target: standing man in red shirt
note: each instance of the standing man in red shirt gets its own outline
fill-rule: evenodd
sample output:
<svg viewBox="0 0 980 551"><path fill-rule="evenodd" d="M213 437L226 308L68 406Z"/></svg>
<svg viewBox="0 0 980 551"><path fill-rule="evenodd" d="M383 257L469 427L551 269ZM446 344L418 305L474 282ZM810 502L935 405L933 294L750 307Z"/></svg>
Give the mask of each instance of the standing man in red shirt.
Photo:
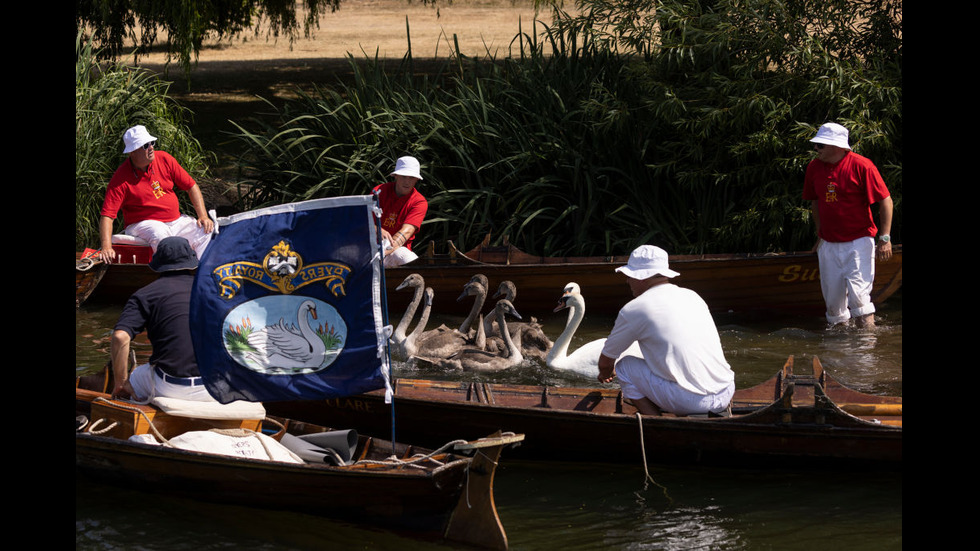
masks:
<svg viewBox="0 0 980 551"><path fill-rule="evenodd" d="M890 260L892 253L890 238L893 204L890 194L876 166L868 159L850 150L848 130L839 124L827 123L821 126L813 140L816 158L807 165L803 198L810 201L818 237L815 248L818 255L821 286L827 309L826 316L830 325L844 323L853 317L859 327L873 328L875 307L870 299L875 271L875 257L882 261ZM879 204L880 229L876 227L870 207L874 202Z"/></svg>
<svg viewBox="0 0 980 551"><path fill-rule="evenodd" d="M154 252L162 239L173 236L185 237L199 258L210 241L214 225L206 210L202 193L195 181L172 156L163 151L155 151L156 138L150 135L144 126L138 125L127 130L123 136L124 152L129 157L119 166L108 184L100 218L100 256L104 262L111 263L116 257L111 241L114 220L121 209L126 234L140 238L148 242ZM187 191L196 212L196 218L181 214L176 193L177 188Z"/></svg>
<svg viewBox="0 0 980 551"><path fill-rule="evenodd" d="M379 205L382 210L381 229L382 239L387 242L384 262L385 266L397 266L418 258L411 250L416 235L426 215L428 206L427 201L415 187L417 183L422 180L419 161L413 157L406 156L397 159L395 169L391 174L395 179L375 187L373 191L378 197Z"/></svg>

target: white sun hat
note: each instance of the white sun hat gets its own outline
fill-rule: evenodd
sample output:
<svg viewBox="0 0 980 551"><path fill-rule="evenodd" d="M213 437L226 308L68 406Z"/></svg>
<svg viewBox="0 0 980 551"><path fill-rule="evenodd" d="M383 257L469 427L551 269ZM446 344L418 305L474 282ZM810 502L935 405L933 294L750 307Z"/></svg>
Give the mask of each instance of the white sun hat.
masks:
<svg viewBox="0 0 980 551"><path fill-rule="evenodd" d="M420 173L420 164L418 160L410 156L407 156L397 159L395 169L390 175L399 175L413 177L419 180L423 179Z"/></svg>
<svg viewBox="0 0 980 551"><path fill-rule="evenodd" d="M150 135L145 127L141 125L137 125L125 131L123 138L124 142L124 154L130 153L141 147L146 143L157 140L157 138Z"/></svg>
<svg viewBox="0 0 980 551"><path fill-rule="evenodd" d="M620 267L615 270L635 279L646 279L657 275L661 275L671 278L681 274L668 268L668 256L667 252L658 247L650 245L642 245L634 250L629 257L628 264Z"/></svg>
<svg viewBox="0 0 980 551"><path fill-rule="evenodd" d="M848 140L849 136L848 130L844 127L835 123L826 123L819 128L815 137L809 141L814 143L823 144L839 147L845 149L850 149Z"/></svg>

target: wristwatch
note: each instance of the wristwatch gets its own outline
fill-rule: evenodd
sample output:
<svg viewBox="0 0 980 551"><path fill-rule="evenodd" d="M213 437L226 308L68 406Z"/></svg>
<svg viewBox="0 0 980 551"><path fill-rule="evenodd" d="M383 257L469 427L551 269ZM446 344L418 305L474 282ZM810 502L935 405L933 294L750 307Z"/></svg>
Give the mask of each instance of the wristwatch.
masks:
<svg viewBox="0 0 980 551"><path fill-rule="evenodd" d="M890 241L890 235L886 234L884 234L879 236L879 241L883 243L889 243Z"/></svg>

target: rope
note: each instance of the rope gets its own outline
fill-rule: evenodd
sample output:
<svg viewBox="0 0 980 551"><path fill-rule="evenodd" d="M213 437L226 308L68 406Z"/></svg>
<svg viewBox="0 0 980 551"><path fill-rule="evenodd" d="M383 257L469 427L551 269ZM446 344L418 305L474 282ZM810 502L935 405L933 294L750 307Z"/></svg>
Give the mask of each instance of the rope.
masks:
<svg viewBox="0 0 980 551"><path fill-rule="evenodd" d="M118 422L114 422L110 425L104 429L96 430L96 428L106 420L104 419L98 419L90 424L88 432L100 435L105 433L109 431L118 425Z"/></svg>
<svg viewBox="0 0 980 551"><path fill-rule="evenodd" d="M118 402L111 402L111 401L101 397L96 397L93 401L100 402L105 402L110 403L114 406L129 411L135 412L142 416L147 422L154 435L160 442L172 447L173 446L158 430L154 425L152 419L147 416L145 412L138 408L128 406ZM101 419L93 423L93 426L104 420Z"/></svg>
<svg viewBox="0 0 980 551"><path fill-rule="evenodd" d="M399 459L393 455L385 460L359 460L354 464L373 465L402 466L422 469L426 468L417 464L421 462L427 460L453 446L468 442L465 440L454 440L431 452L425 455L417 454L408 459ZM435 463L442 465L443 463L433 459Z"/></svg>
<svg viewBox="0 0 980 551"><path fill-rule="evenodd" d="M102 262L100 257L94 256L92 257L88 257L76 260L76 271L87 271L91 269L96 265Z"/></svg>
<svg viewBox="0 0 980 551"><path fill-rule="evenodd" d="M658 487L662 489L664 496L673 504L673 499L668 495L666 487L663 486L655 481L649 473L645 449L642 420L641 414L638 412L635 414L638 421L641 451L645 475L644 485L643 489L646 490L648 487L648 483L651 482Z"/></svg>

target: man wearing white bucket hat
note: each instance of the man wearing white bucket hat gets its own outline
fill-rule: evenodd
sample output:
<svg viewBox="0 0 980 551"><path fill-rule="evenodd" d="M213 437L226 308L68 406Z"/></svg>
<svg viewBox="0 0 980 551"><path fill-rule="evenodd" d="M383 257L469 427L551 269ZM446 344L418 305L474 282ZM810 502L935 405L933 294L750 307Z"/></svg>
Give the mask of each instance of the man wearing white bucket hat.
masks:
<svg viewBox="0 0 980 551"><path fill-rule="evenodd" d="M860 327L873 327L875 308L871 300L876 258L886 262L892 255L890 235L893 205L889 192L876 166L868 159L850 150L848 129L838 124L826 123L819 128L815 137L811 139L817 156L807 165L803 198L810 201L818 238L815 248L818 255L821 286L826 305L826 317L830 325L844 323L853 318ZM879 206L880 228L876 227L870 206L876 202Z"/></svg>
<svg viewBox="0 0 980 551"><path fill-rule="evenodd" d="M669 268L667 252L658 247L644 244L633 251L626 266L618 267L616 271L625 274L634 298L620 310L613 329L605 343L599 359L599 381L607 383L618 377L625 398L629 398L641 414L658 415L664 410L679 415L702 414L726 415L735 389L734 374L725 358L717 330L706 303L696 292L671 284L669 279L681 275ZM643 357L628 355L620 357L635 341L639 346Z"/></svg>
<svg viewBox="0 0 980 551"><path fill-rule="evenodd" d="M395 180L376 186L373 191L378 197L379 205L382 210L381 229L382 238L386 243L384 266L396 266L415 260L417 256L411 249L416 235L426 215L428 206L427 201L415 187L417 183L422 180L419 161L413 157L406 156L397 159L395 169L391 174Z"/></svg>
<svg viewBox="0 0 980 551"><path fill-rule="evenodd" d="M185 237L199 258L209 242L214 225L205 207L202 193L195 181L171 155L155 149L157 139L150 134L144 126L138 125L128 129L123 135L125 160L116 170L107 187L105 198L100 213L100 256L107 264L116 258L112 245L113 222L121 210L126 234L146 240L155 253L159 241L170 236ZM186 191L196 212L196 218L181 214L176 193L177 188Z"/></svg>

